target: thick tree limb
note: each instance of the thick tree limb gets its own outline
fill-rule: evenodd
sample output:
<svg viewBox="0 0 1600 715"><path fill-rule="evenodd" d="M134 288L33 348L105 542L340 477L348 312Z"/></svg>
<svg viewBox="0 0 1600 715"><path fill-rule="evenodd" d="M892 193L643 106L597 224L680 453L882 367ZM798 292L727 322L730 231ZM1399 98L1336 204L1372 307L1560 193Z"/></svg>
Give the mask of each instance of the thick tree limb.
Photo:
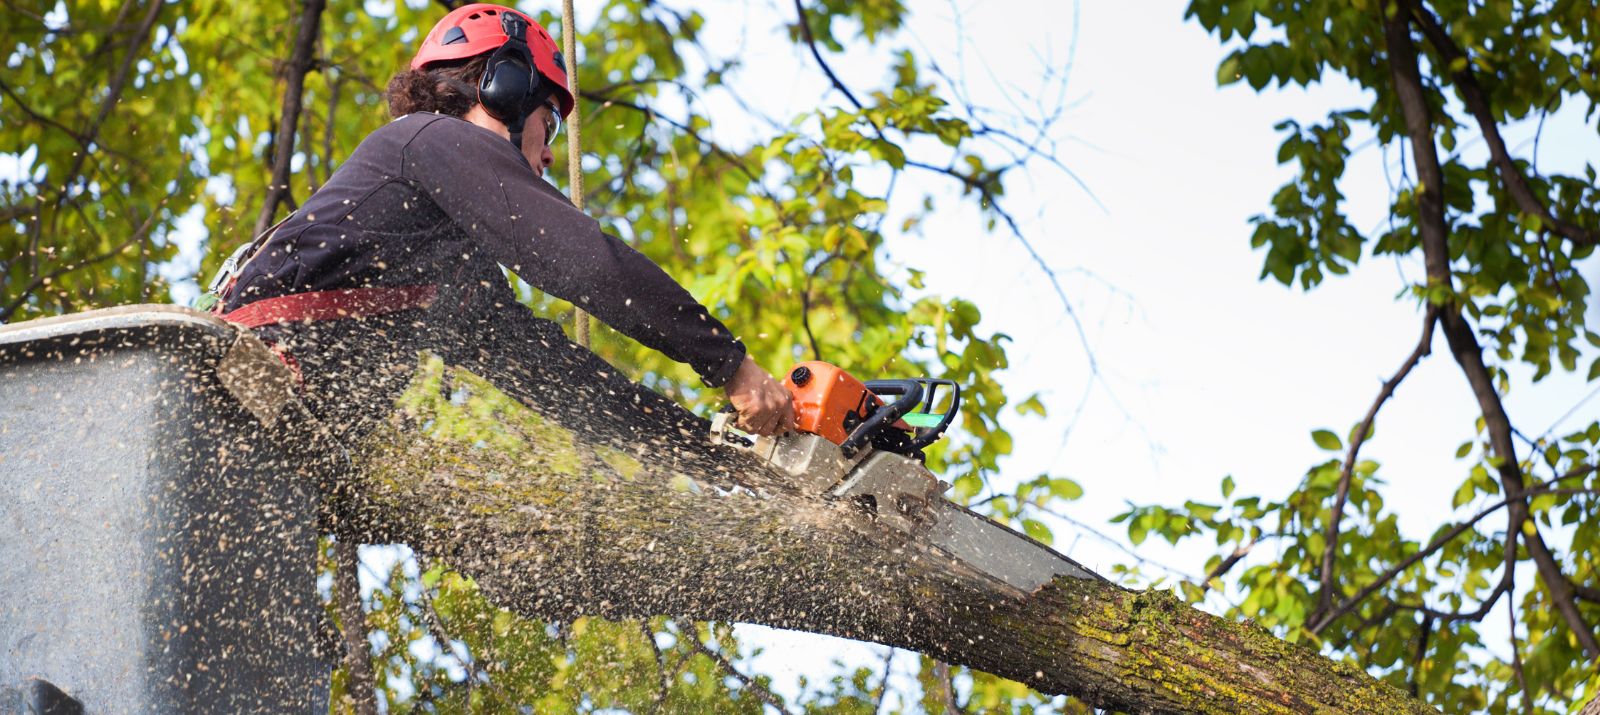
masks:
<svg viewBox="0 0 1600 715"><path fill-rule="evenodd" d="M271 227L280 204L293 202L290 186L290 170L302 107L305 77L313 68L315 47L326 0L304 0L293 50L285 69L286 85L283 108L274 138L274 153L267 195L251 236L259 236Z"/></svg>
<svg viewBox="0 0 1600 715"><path fill-rule="evenodd" d="M1390 70L1413 152L1420 184L1417 219L1429 285L1453 289L1447 226L1444 209L1444 181L1434 141L1433 123L1425 96L1408 17L1401 6L1385 11L1385 32ZM1497 470L1509 501L1512 523L1522 523L1527 506L1521 497L1525 487L1513 440L1513 429L1495 387L1472 328L1456 304L1441 306L1440 323L1456 363L1460 366L1480 406L1493 454L1498 457ZM1559 613L1591 659L1600 659L1600 643L1578 610L1567 577L1535 526L1526 535L1526 545Z"/></svg>
<svg viewBox="0 0 1600 715"><path fill-rule="evenodd" d="M1418 344L1394 376L1383 384L1379 394L1353 435L1342 465L1334 502L1325 534L1325 546L1322 559L1319 603L1315 611L1307 620L1313 622L1331 606L1335 590L1336 560L1342 515L1347 498L1357 457L1362 446L1370 434L1378 412L1421 359L1430 353L1437 310L1431 306L1425 312L1422 334Z"/></svg>
<svg viewBox="0 0 1600 715"><path fill-rule="evenodd" d="M1543 225L1580 246L1600 244L1600 233L1585 229L1555 216L1542 199L1534 194L1526 177L1516 165L1499 131L1497 120L1464 52L1452 39L1433 13L1418 0L1406 0L1409 13L1441 60L1440 70L1449 74L1465 105L1476 121L1498 172L1509 194L1523 213L1538 217Z"/></svg>
<svg viewBox="0 0 1600 715"><path fill-rule="evenodd" d="M426 365L393 418L373 433L355 455L358 472L349 485L348 523L376 538L403 541L473 576L487 597L528 616L564 620L586 614L621 620L660 615L689 619L749 622L883 643L1015 679L1047 693L1074 695L1096 706L1143 713L1330 712L1429 713L1427 707L1350 665L1335 663L1259 629L1193 610L1166 593L1135 593L1098 580L1062 578L1030 593L1020 592L872 519L852 504L807 496L739 453L716 451L687 423L639 414L622 416L632 440L623 446L593 441L582 425L564 426L524 407L463 370Z"/></svg>

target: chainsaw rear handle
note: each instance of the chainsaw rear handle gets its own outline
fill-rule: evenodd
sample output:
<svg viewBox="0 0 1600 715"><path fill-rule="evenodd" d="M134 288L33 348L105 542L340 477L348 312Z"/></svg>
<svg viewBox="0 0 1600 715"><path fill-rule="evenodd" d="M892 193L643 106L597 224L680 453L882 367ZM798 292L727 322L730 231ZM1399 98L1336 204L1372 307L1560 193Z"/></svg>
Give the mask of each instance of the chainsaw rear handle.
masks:
<svg viewBox="0 0 1600 715"><path fill-rule="evenodd" d="M959 410L961 394L961 386L952 380L931 378L912 378L914 379L896 380L870 381L866 383L867 388L878 395L904 394L904 383L915 383L919 389L919 394L924 396L921 412L932 414L937 398L939 387L946 386L952 390L951 402L938 423L932 427L915 429L914 436L908 444L909 449L919 450L931 444L939 438L953 421Z"/></svg>
<svg viewBox="0 0 1600 715"><path fill-rule="evenodd" d="M853 430L845 441L840 444L841 451L846 458L854 457L857 451L882 430L892 425L914 409L922 400L923 389L916 379L872 381L865 383L868 390L880 397L887 395L900 395L895 401L878 407L859 425Z"/></svg>

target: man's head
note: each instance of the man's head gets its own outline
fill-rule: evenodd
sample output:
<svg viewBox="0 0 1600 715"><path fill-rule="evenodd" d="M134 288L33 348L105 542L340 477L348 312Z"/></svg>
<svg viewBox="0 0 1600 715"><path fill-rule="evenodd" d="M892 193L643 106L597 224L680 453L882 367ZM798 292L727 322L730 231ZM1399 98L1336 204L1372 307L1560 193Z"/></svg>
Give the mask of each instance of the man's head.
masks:
<svg viewBox="0 0 1600 715"><path fill-rule="evenodd" d="M396 116L419 111L433 111L463 118L476 106L508 127L514 142L519 143L527 119L538 116L536 127L543 128L546 142L551 141L560 119L572 111L574 99L567 88L566 70L558 45L544 28L520 11L496 5L474 4L455 9L437 23L423 41L411 63L410 71L397 74L390 82L388 96L391 113Z"/></svg>

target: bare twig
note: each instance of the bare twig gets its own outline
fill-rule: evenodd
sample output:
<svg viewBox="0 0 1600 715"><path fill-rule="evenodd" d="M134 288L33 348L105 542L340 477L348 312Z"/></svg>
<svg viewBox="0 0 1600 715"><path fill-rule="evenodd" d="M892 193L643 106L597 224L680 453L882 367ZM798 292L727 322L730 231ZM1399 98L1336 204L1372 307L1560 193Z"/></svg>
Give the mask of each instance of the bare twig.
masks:
<svg viewBox="0 0 1600 715"><path fill-rule="evenodd" d="M1013 235L1023 246L1033 261L1046 275L1075 329L1086 356L1091 374L1098 378L1100 373L1095 355L1080 319L1062 287L1056 272L1046 261L1023 232L1013 216L1001 207L998 198L985 182L976 177L970 177L950 167L942 167L927 163L908 159L904 166L913 167L954 178L968 189L978 191L985 207L1000 217ZM812 35L804 8L800 0L794 0L799 22L812 55L832 84L860 111L865 107L836 75L821 54ZM888 141L881 128L874 123L874 129L881 140ZM1003 173L1003 169L994 174Z"/></svg>
<svg viewBox="0 0 1600 715"><path fill-rule="evenodd" d="M1026 500L1020 506L1026 506L1066 522L1076 528L1117 549L1132 558L1140 565L1152 565L1175 576L1180 577L1190 582L1198 582L1195 576L1184 571L1146 558L1124 545L1118 540L1081 521L1053 509Z"/></svg>
<svg viewBox="0 0 1600 715"><path fill-rule="evenodd" d="M1211 588L1210 583L1226 574L1241 561L1254 547L1258 543L1259 539L1251 539L1250 541L1240 545L1227 557L1223 559L1206 574L1204 581L1198 584L1202 593Z"/></svg>
<svg viewBox="0 0 1600 715"><path fill-rule="evenodd" d="M812 55L833 86L837 89L859 110L864 109L863 105L836 75L821 54L809 25L809 20L801 0L794 0L794 6L798 16L798 23Z"/></svg>
<svg viewBox="0 0 1600 715"><path fill-rule="evenodd" d="M305 77L315 66L314 53L326 0L304 0L293 51L285 68L286 84L283 108L274 138L274 154L267 194L252 235L259 236L272 225L279 205L295 203L290 190L290 166L294 151L302 106Z"/></svg>
<svg viewBox="0 0 1600 715"><path fill-rule="evenodd" d="M1334 501L1325 533L1325 545L1321 564L1319 604L1307 621L1316 621L1320 613L1331 607L1335 588L1336 558L1340 533L1340 524L1351 483L1355 464L1361 448L1370 434L1378 413L1400 384L1420 361L1431 352L1437 309L1429 305L1425 313L1421 339L1393 377L1385 382L1366 415L1353 434L1343 462Z"/></svg>

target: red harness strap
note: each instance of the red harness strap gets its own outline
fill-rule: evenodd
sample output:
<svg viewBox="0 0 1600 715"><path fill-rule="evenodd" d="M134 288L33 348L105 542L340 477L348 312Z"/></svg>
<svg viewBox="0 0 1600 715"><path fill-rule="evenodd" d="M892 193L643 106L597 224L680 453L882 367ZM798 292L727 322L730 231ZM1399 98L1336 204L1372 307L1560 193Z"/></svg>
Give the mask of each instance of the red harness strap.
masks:
<svg viewBox="0 0 1600 715"><path fill-rule="evenodd" d="M219 316L223 320L248 328L294 322L309 322L373 316L409 309L426 307L437 297L437 287L433 285L420 286L355 288L293 294L260 300Z"/></svg>

